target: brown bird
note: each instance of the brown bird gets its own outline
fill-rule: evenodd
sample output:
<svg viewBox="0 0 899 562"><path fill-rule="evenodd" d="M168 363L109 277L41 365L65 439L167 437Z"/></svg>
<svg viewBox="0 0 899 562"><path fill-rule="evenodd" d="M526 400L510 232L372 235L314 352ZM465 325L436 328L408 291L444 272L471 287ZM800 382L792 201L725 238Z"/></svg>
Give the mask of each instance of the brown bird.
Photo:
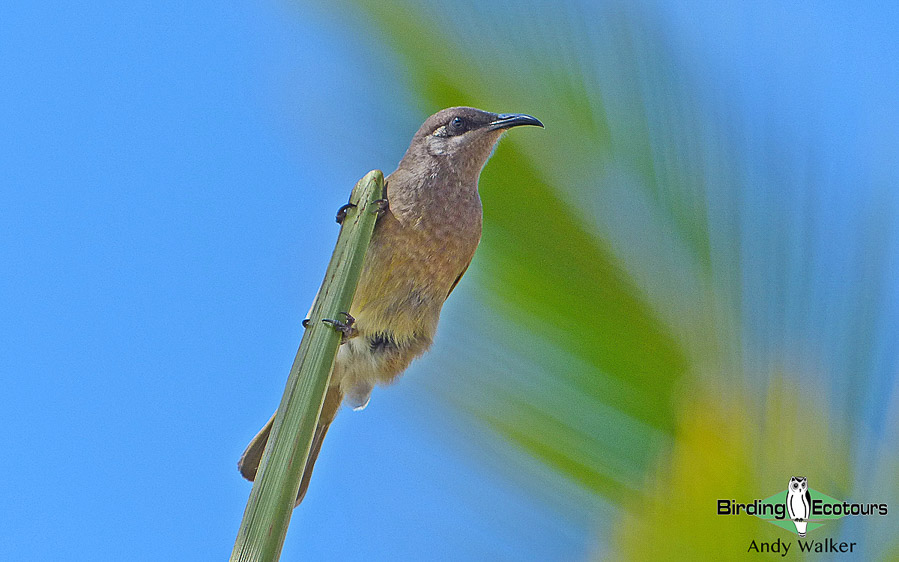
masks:
<svg viewBox="0 0 899 562"><path fill-rule="evenodd" d="M366 407L374 386L393 382L415 358L423 354L431 345L443 304L458 283L471 261L481 237L482 209L478 191L479 175L504 131L522 125L544 126L536 118L523 114L496 114L468 107L455 107L443 110L429 117L415 134L397 169L386 178L388 205L376 225L346 324L339 325L347 337L339 350L300 486L296 506L302 501L308 487L313 467L328 429L344 399L356 410ZM241 474L250 481L254 479L273 424L274 415L249 444L238 464Z"/></svg>

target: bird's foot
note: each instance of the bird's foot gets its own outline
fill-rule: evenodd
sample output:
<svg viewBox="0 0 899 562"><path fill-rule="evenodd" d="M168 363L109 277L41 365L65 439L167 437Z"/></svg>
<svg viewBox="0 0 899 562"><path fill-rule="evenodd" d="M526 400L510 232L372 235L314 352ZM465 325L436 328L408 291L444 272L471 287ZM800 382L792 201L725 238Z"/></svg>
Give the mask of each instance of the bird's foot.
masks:
<svg viewBox="0 0 899 562"><path fill-rule="evenodd" d="M342 334L342 338L341 343L359 334L354 325L356 319L347 312L341 312L346 318L346 322L342 322L338 320L330 319L323 319L322 322L331 325L336 330Z"/></svg>
<svg viewBox="0 0 899 562"><path fill-rule="evenodd" d="M336 215L336 222L340 225L344 221L347 215L347 211L352 208L356 208L356 204L348 203L339 208Z"/></svg>
<svg viewBox="0 0 899 562"><path fill-rule="evenodd" d="M303 328L308 328L311 319L307 318L303 320L302 323Z"/></svg>
<svg viewBox="0 0 899 562"><path fill-rule="evenodd" d="M388 199L384 198L385 199L379 199L373 202L378 206L376 212L379 218L386 213L389 208L389 203Z"/></svg>

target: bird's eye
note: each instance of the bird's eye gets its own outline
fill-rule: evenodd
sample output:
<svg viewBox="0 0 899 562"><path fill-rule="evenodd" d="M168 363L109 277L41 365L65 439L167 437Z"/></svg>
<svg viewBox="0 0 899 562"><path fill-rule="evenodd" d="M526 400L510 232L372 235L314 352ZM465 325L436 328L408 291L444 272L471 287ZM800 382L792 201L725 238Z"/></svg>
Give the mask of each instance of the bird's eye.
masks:
<svg viewBox="0 0 899 562"><path fill-rule="evenodd" d="M452 119L447 125L447 129L450 134L460 134L466 130L466 124L464 119L457 116Z"/></svg>

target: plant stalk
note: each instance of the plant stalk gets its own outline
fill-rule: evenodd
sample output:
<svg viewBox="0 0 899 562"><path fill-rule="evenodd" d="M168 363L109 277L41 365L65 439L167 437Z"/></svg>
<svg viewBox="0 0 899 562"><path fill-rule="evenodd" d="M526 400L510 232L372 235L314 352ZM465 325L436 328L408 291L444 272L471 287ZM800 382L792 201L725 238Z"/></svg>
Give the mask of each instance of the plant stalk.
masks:
<svg viewBox="0 0 899 562"><path fill-rule="evenodd" d="M245 510L230 561L273 561L279 558L305 466L342 336L332 326L322 322L325 318L345 320L341 313L349 310L361 274L364 257L370 242L377 218L378 205L376 201L385 197L383 173L376 169L363 176L353 190L349 201L357 206L348 210L323 282L315 301L307 328L300 343L259 469Z"/></svg>

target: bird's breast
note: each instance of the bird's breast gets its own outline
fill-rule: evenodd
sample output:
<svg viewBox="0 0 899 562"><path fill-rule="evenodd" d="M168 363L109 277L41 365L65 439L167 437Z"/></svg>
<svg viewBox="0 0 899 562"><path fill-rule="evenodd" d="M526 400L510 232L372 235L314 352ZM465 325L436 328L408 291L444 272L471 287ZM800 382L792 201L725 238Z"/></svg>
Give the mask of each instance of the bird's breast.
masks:
<svg viewBox="0 0 899 562"><path fill-rule="evenodd" d="M363 267L363 271L351 311L357 320L357 329L371 333L388 332L398 340L423 336L429 339L435 331L441 308L453 284L469 263L480 240L481 226L480 201L476 205L456 206L450 209L439 209L435 212L405 213L399 216L390 211L379 219Z"/></svg>

